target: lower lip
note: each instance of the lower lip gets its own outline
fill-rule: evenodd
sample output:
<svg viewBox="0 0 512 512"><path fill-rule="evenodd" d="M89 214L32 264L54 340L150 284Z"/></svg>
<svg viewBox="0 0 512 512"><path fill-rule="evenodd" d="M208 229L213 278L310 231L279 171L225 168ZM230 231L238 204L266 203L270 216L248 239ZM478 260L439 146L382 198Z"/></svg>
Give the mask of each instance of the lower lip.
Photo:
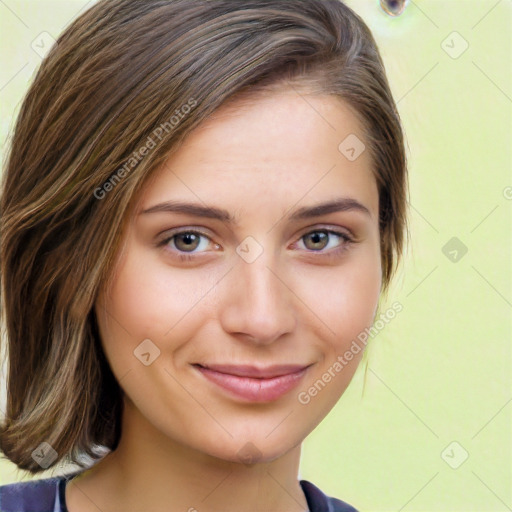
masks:
<svg viewBox="0 0 512 512"><path fill-rule="evenodd" d="M196 367L206 378L234 395L247 401L256 402L267 402L276 400L298 385L299 382L307 371L307 367L295 373L276 377L259 379L255 378L243 377L222 373L209 369L201 367Z"/></svg>

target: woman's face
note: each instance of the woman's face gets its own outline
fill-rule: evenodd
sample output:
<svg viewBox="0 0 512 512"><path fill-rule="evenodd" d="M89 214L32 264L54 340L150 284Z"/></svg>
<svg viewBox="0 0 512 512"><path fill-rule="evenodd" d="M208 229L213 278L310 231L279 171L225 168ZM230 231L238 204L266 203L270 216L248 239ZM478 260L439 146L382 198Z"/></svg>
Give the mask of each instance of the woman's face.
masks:
<svg viewBox="0 0 512 512"><path fill-rule="evenodd" d="M364 150L362 129L350 108L332 96L303 96L287 91L258 98L251 104L232 103L220 109L190 135L183 146L152 177L144 189L127 230L110 294L100 293L96 310L105 355L125 394L125 421L149 427L156 435L206 454L233 461L271 461L299 444L336 403L348 385L364 352L352 343L373 322L381 287L381 271L378 214L378 193L368 150ZM322 207L339 201L338 207Z"/></svg>

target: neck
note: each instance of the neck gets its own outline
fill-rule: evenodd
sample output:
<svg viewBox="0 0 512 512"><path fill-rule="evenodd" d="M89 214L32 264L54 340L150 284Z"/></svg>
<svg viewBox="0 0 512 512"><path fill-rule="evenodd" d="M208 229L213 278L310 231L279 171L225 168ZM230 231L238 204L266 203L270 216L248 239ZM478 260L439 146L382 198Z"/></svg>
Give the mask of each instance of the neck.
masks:
<svg viewBox="0 0 512 512"><path fill-rule="evenodd" d="M87 510L84 499L105 511L116 510L130 511L150 510L156 512L244 512L267 512L271 510L286 512L303 512L309 510L297 476L300 458L300 444L276 460L254 464L226 461L195 450L166 436L143 418L129 403L125 403L122 434L118 447L90 469L73 480L66 491L66 498L70 512ZM78 505L79 499L84 505Z"/></svg>

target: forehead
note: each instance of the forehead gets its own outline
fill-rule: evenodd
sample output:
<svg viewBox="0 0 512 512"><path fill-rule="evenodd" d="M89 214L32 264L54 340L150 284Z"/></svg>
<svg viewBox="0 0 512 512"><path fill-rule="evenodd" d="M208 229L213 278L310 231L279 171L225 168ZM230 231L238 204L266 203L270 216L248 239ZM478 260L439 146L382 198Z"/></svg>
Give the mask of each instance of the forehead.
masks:
<svg viewBox="0 0 512 512"><path fill-rule="evenodd" d="M331 95L308 95L290 90L260 93L254 97L245 95L241 98L235 98L220 108L191 134L185 142L185 146L199 146L204 147L214 143L220 147L229 147L240 158L242 151L256 148L262 159L268 155L279 160L286 159L299 159L307 154L314 159L318 158L318 149L323 150L329 145L338 146L338 138L351 133L358 134L363 138L362 127L356 114L348 104L339 98ZM224 156L229 159L230 154Z"/></svg>
<svg viewBox="0 0 512 512"><path fill-rule="evenodd" d="M220 108L189 135L177 152L173 154L161 168L156 170L144 192L141 202L141 209L159 201L165 201L171 197L199 201L210 204L222 202L226 206L232 203L237 209L242 201L255 203L256 199L265 204L277 201L295 203L303 198L322 199L341 195L355 197L376 213L378 208L377 190L368 149L364 151L354 160L350 161L340 149L340 144L354 136L363 143L364 134L357 116L350 106L335 96L306 95L292 90L232 100Z"/></svg>

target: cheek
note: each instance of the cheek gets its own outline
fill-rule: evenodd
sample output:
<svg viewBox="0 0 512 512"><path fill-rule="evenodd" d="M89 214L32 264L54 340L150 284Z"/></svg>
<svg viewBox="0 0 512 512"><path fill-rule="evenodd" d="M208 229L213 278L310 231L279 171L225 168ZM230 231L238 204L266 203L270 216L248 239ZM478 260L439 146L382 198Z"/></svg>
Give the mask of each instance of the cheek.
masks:
<svg viewBox="0 0 512 512"><path fill-rule="evenodd" d="M119 376L133 368L138 368L139 362L134 357L134 352L144 340L150 339L164 357L159 357L155 361L157 367L161 365L170 351L175 352L191 337L193 332L204 319L207 312L204 306L208 299L208 293L218 279L214 274L192 269L188 272L164 264L161 257L151 255L134 245L128 248L126 256L119 266L112 288L108 294L100 294L96 308L99 329L104 351L115 372Z"/></svg>
<svg viewBox="0 0 512 512"><path fill-rule="evenodd" d="M337 402L348 386L357 369L366 348L364 338L374 319L380 294L382 276L379 256L368 253L351 262L334 274L323 280L324 286L322 290L317 287L314 304L314 310L320 320L314 323L318 326L314 337L317 341L317 349L320 356L319 363L299 391L297 398L299 403L306 406L309 412L312 406L318 415L325 415Z"/></svg>
<svg viewBox="0 0 512 512"><path fill-rule="evenodd" d="M129 248L128 255L119 266L113 285L109 292L100 294L96 307L99 328L104 349L108 359L120 373L127 370L134 364L133 351L146 339L152 340L158 348L163 334L171 328L173 320L172 316L162 314L163 303L168 302L173 295L163 294L162 283L151 271L152 266L142 260L135 249Z"/></svg>
<svg viewBox="0 0 512 512"><path fill-rule="evenodd" d="M173 271L171 267L164 265L161 259L156 256L149 257L141 250L134 246L130 249L129 254L123 263L118 272L110 294L103 299L102 303L118 325L114 327L124 329L124 336L139 342L146 338L161 340L200 302L205 293L204 286L199 286L202 280L197 275L177 270Z"/></svg>
<svg viewBox="0 0 512 512"><path fill-rule="evenodd" d="M338 325L338 330L343 331L348 330L352 337L356 335L362 330L370 326L373 322L377 307L381 289L382 275L380 263L380 259L376 259L365 265L364 261L352 272L347 277L345 281L345 289L342 294L341 315L339 315L343 320L343 325Z"/></svg>
<svg viewBox="0 0 512 512"><path fill-rule="evenodd" d="M317 337L327 342L327 348L331 348L330 358L336 352L344 351L358 335L372 324L377 308L381 289L382 275L380 260L380 254L376 251L360 251L342 265L335 269L326 269L302 282L304 296L309 297L308 304L317 317L316 323L321 331L317 332Z"/></svg>

